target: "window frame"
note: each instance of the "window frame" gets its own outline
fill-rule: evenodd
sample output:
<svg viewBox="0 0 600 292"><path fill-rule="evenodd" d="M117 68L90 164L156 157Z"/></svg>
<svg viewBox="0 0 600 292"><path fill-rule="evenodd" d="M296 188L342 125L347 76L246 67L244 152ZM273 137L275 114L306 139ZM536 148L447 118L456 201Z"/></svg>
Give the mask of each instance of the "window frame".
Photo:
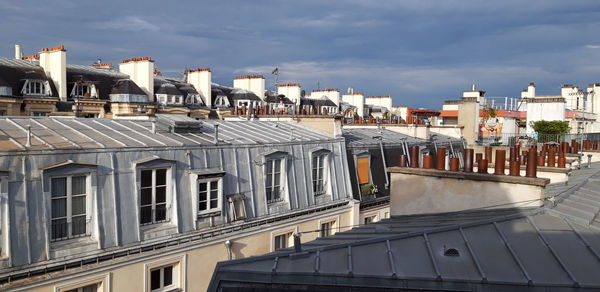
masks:
<svg viewBox="0 0 600 292"><path fill-rule="evenodd" d="M193 214L194 221L196 221L203 218L223 215L223 203L224 197L223 192L223 188L225 172L223 170L216 168L210 168L206 169L201 169L189 170L190 188L190 193L192 194ZM199 209L199 183L206 181L213 181L218 179L218 208L208 210L201 212ZM198 224L194 225L196 229Z"/></svg>
<svg viewBox="0 0 600 292"><path fill-rule="evenodd" d="M144 264L144 292L156 292L179 291L187 291L186 282L186 268L187 254L183 254L183 255L166 258ZM163 268L167 266L173 266L172 284L168 286L159 288L160 289L151 290L151 271L159 268Z"/></svg>
<svg viewBox="0 0 600 292"><path fill-rule="evenodd" d="M21 94L25 96L41 97L46 96L51 96L52 94L49 83L47 80L35 79L26 79L24 84L21 90ZM37 90L36 85L40 84L39 85L39 91Z"/></svg>
<svg viewBox="0 0 600 292"><path fill-rule="evenodd" d="M197 190L194 194L197 199L196 209L199 216L205 214L213 213L222 211L223 191L223 182L222 177L216 177L208 178L198 177L196 181L197 186ZM207 208L203 210L200 210L200 200L199 196L200 190L199 184L207 183ZM212 190L210 187L212 182L217 182L217 207L213 208L210 208L210 201L213 199L209 197Z"/></svg>
<svg viewBox="0 0 600 292"><path fill-rule="evenodd" d="M358 189L359 194L362 195L360 192L361 186L359 174L359 166L358 164L359 158L367 158L368 160L369 167L368 168L368 182L364 184L373 184L372 174L371 167L372 163L371 162L371 156L369 152L367 151L360 151L362 152L354 153L354 170L356 177L356 181Z"/></svg>
<svg viewBox="0 0 600 292"><path fill-rule="evenodd" d="M271 252L277 251L275 244L276 238L279 236L286 235L290 234L289 235L287 242L287 247L283 248L288 248L293 246L294 242L293 243L294 234L298 232L298 227L296 226L289 226L289 227L276 230L272 232L271 233L270 248Z"/></svg>
<svg viewBox="0 0 600 292"><path fill-rule="evenodd" d="M283 177L284 173L283 169L284 163L283 157L274 157L272 158L267 158L265 161L265 167L264 171L265 177L264 176L265 188L265 193L267 204L271 204L283 201ZM272 192L277 189L277 196L275 199ZM276 170L276 161L279 165L278 173ZM268 166L271 165L272 172L268 172ZM277 173L279 176L279 180L280 181L276 182L276 177ZM269 188L272 194L269 197ZM270 181L270 186L266 183Z"/></svg>
<svg viewBox="0 0 600 292"><path fill-rule="evenodd" d="M332 153L330 150L323 148L318 148L313 150L309 152L310 158L310 173L311 191L314 197L330 194L332 193L332 186L331 182L333 178L331 176L331 165ZM322 188L321 192L316 192L315 180L313 179L315 170L314 159L316 157L322 158L323 165L322 170Z"/></svg>
<svg viewBox="0 0 600 292"><path fill-rule="evenodd" d="M134 190L137 197L137 208L136 212L138 225L140 229L140 240L143 240L145 231L151 229L155 226L160 226L163 224L168 224L177 226L177 216L173 216L174 211L173 208L176 207L177 189L175 185L176 181L174 175L177 171L176 162L172 160L165 159L155 155L154 155L135 161L133 166L135 173L135 179ZM151 224L141 224L141 170L149 170L153 169L166 169L166 219L167 220Z"/></svg>
<svg viewBox="0 0 600 292"><path fill-rule="evenodd" d="M170 221L169 210L170 212L169 195L170 190L169 176L170 172L168 167L152 167L150 168L144 168L140 169L139 196L138 205L140 214L139 218L140 226L154 225L156 224L167 223ZM161 187L164 186L165 188L165 219L161 220L156 220L157 208L156 197L157 197L156 193L157 187ZM151 222L142 223L142 208L147 206L151 206ZM142 186L142 171L152 171L151 186ZM142 205L142 190L147 188L151 188L151 203L149 204ZM156 175L158 170L165 170L165 184L163 185L157 185L157 180Z"/></svg>
<svg viewBox="0 0 600 292"><path fill-rule="evenodd" d="M68 283L55 286L53 292L66 292L75 289L82 288L86 286L94 284L98 285L97 290L100 292L112 292L111 285L111 273L105 273L94 277L82 279L78 281Z"/></svg>
<svg viewBox="0 0 600 292"><path fill-rule="evenodd" d="M340 231L340 221L341 219L339 215L335 215L337 216L332 216L319 219L317 222L317 230L319 230L318 238L319 236L319 238L323 237L322 229L322 225L325 224L329 223L333 223L330 230L331 230L331 234L327 235L328 236L334 235L335 234Z"/></svg>
<svg viewBox="0 0 600 292"><path fill-rule="evenodd" d="M63 175L55 175L49 176L50 182L50 218L49 216L50 224L50 242L58 242L80 238L91 236L91 216L89 215L90 209L90 204L92 203L91 196L90 174L67 174ZM74 216L84 216L85 220L85 231L83 234L75 235L72 234L73 213L73 194L72 181L74 177L85 177L85 195L85 213L76 215ZM53 218L52 213L52 202L58 198L52 197L53 191L52 187L54 179L60 179L65 177L66 181L66 192L64 197L59 198L66 198L66 212L65 216L58 218ZM67 237L53 238L53 220L66 219L67 229L66 231ZM76 195L81 196L81 194L77 194Z"/></svg>

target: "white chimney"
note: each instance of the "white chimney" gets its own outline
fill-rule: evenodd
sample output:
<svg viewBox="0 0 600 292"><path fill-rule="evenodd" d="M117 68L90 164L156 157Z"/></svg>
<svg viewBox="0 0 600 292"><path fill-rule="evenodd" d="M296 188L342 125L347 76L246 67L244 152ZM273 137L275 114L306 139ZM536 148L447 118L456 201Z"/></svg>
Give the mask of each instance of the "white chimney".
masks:
<svg viewBox="0 0 600 292"><path fill-rule="evenodd" d="M350 94L346 94L342 95L342 100L347 103L356 107L357 109L357 113L359 117L363 117L364 115L364 107L365 101L364 94L359 92L353 92Z"/></svg>
<svg viewBox="0 0 600 292"><path fill-rule="evenodd" d="M151 101L155 102L154 89L154 75L155 67L154 62L151 57L144 57L140 58L132 58L127 60L123 60L119 65L119 72L129 75L129 78L137 84L148 96Z"/></svg>
<svg viewBox="0 0 600 292"><path fill-rule="evenodd" d="M44 69L45 73L53 82L58 92L59 98L63 101L67 101L67 87L66 64L67 64L66 57L66 51L63 45L50 48L43 48L39 54L40 58L39 64Z"/></svg>
<svg viewBox="0 0 600 292"><path fill-rule="evenodd" d="M248 75L246 76L241 76L235 77L233 84L233 88L238 88L250 91L254 93L263 101L265 100L265 80L264 76L260 75Z"/></svg>
<svg viewBox="0 0 600 292"><path fill-rule="evenodd" d="M212 104L211 86L212 78L212 74L210 68L200 68L187 71L187 78L186 82L192 84L198 92L200 94L204 97L207 107L211 108Z"/></svg>
<svg viewBox="0 0 600 292"><path fill-rule="evenodd" d="M15 44L15 59L20 59L18 60L22 59L23 55L21 45L17 44Z"/></svg>
<svg viewBox="0 0 600 292"><path fill-rule="evenodd" d="M278 84L277 86L278 94L282 94L284 95L297 105L299 106L300 105L301 93L301 87L300 83L290 83L286 84Z"/></svg>

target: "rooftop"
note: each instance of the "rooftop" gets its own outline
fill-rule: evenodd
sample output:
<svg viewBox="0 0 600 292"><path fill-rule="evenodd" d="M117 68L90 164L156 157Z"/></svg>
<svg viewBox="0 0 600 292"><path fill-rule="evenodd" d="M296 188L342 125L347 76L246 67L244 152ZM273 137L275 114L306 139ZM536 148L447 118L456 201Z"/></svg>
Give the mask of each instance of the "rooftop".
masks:
<svg viewBox="0 0 600 292"><path fill-rule="evenodd" d="M549 290L570 291L579 288L600 289L600 281L596 273L600 268L600 220L596 219L600 212L600 164L596 163L591 167L574 171L567 184L549 185L546 190L546 198L544 207L530 209L476 210L430 215L400 216L303 244L304 251L298 254L286 249L268 255L218 263L209 291L214 291L219 283L226 285L234 280L249 282L255 288L277 285L301 285L326 291L345 291L345 287L359 287L373 290L393 288L443 290Z"/></svg>

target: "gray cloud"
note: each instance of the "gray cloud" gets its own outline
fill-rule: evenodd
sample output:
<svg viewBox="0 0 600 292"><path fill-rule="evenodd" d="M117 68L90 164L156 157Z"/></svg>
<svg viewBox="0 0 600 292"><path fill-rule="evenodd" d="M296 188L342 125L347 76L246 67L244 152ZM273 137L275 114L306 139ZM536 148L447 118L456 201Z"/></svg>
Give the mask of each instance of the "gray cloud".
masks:
<svg viewBox="0 0 600 292"><path fill-rule="evenodd" d="M281 68L281 79L302 83L309 92L319 84L323 87L354 88L372 95L393 94L396 103L439 108L442 100L456 97L473 82L493 96L518 96L521 89L530 81L535 81L541 93L556 93L562 83L586 84L600 81L599 46L594 41L600 18L600 3L596 0L562 1L558 0L502 1L467 0L378 0L301 1L281 0L230 1L179 1L168 4L164 1L148 0L142 5L134 1L53 1L5 0L0 3L0 20L4 42L0 44L0 54L11 57L13 43L21 43L27 53L36 53L40 48L61 44L67 45L69 63L88 64L99 58L112 63L129 57L152 56L160 70L176 76L186 68L207 66L213 68L214 81L231 85L233 75L253 72L267 74L276 66Z"/></svg>

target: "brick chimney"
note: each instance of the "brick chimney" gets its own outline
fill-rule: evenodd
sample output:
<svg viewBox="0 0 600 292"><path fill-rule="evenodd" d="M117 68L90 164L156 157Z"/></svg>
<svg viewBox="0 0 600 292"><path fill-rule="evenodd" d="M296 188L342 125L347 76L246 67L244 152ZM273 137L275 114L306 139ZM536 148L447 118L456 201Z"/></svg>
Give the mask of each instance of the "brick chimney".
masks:
<svg viewBox="0 0 600 292"><path fill-rule="evenodd" d="M301 87L300 83L290 83L286 84L278 84L277 86L278 94L282 94L289 98L294 103L299 106L300 105L301 91Z"/></svg>
<svg viewBox="0 0 600 292"><path fill-rule="evenodd" d="M136 83L148 96L151 101L155 102L154 89L154 77L155 67L154 62L151 57L143 57L141 58L133 58L122 61L119 65L119 71L125 74L129 75L130 79Z"/></svg>
<svg viewBox="0 0 600 292"><path fill-rule="evenodd" d="M209 109L212 105L211 85L212 79L212 74L210 68L199 68L195 69L187 70L186 82L191 84L194 86L198 93L202 95L205 99L206 104Z"/></svg>
<svg viewBox="0 0 600 292"><path fill-rule="evenodd" d="M250 91L254 93L263 101L265 100L265 79L263 75L247 75L243 76L238 76L234 78L233 85L234 88L238 88Z"/></svg>
<svg viewBox="0 0 600 292"><path fill-rule="evenodd" d="M39 55L40 60L39 63L45 72L45 73L53 82L58 92L59 98L63 101L67 101L67 86L66 65L67 63L66 58L66 50L63 45L50 48L43 48Z"/></svg>

